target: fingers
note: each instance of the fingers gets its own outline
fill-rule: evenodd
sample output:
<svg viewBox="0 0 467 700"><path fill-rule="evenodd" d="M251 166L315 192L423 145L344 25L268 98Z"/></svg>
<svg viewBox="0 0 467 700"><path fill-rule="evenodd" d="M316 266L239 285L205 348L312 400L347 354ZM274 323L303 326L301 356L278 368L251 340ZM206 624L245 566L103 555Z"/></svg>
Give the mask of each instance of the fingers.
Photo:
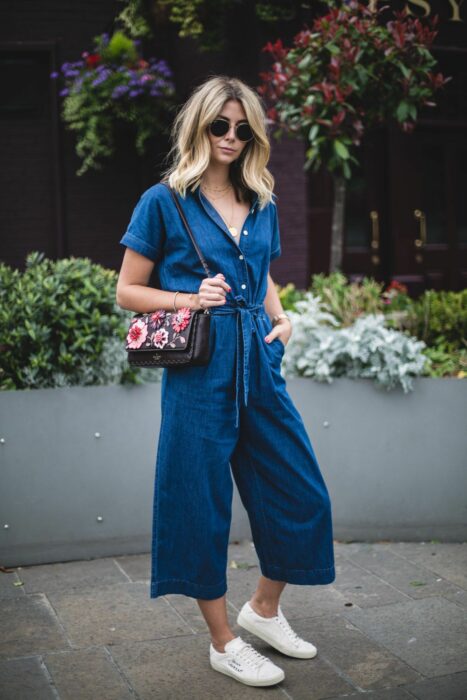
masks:
<svg viewBox="0 0 467 700"><path fill-rule="evenodd" d="M224 304L226 301L226 294L231 291L231 287L225 282L225 277L222 273L218 273L215 277L211 278L210 277L203 279L198 292L201 307L205 308L208 306L215 306Z"/></svg>
<svg viewBox="0 0 467 700"><path fill-rule="evenodd" d="M264 335L264 339L269 345L275 338L279 338L284 345L285 346L288 340L288 336L280 326L282 324L277 324L271 331L270 333L265 336Z"/></svg>
<svg viewBox="0 0 467 700"><path fill-rule="evenodd" d="M222 273L218 273L215 277L211 278L205 278L202 284L206 283L208 285L216 287L221 287L226 292L230 292L231 288L229 284L225 281L225 277Z"/></svg>
<svg viewBox="0 0 467 700"><path fill-rule="evenodd" d="M272 342L277 336L278 338L280 334L279 331L275 330L274 330L264 337L265 341L268 343Z"/></svg>

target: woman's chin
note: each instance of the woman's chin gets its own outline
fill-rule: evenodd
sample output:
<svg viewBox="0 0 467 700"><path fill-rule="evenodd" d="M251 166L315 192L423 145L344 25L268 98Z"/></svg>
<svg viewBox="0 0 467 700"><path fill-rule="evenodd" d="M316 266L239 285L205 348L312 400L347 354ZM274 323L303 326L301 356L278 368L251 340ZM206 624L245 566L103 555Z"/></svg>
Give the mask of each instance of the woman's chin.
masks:
<svg viewBox="0 0 467 700"><path fill-rule="evenodd" d="M236 158L226 153L222 154L221 152L221 154L217 154L212 156L211 159L211 163L226 165L230 165L232 163L236 160Z"/></svg>

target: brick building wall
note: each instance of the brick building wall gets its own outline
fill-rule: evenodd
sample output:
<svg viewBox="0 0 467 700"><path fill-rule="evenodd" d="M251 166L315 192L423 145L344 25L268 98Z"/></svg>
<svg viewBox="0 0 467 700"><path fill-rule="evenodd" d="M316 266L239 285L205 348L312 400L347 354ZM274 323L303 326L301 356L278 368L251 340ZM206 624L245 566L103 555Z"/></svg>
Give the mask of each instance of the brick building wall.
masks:
<svg viewBox="0 0 467 700"><path fill-rule="evenodd" d="M0 147L2 154L0 165L0 222L1 240L0 259L23 270L26 253L41 249L48 257L87 256L97 263L118 270L124 251L118 242L126 227L133 207L144 189L159 180L159 169L169 145L163 139L153 138L149 152L142 158L138 157L128 136L124 132L117 136L118 149L114 158L99 172L91 171L80 177L75 174L80 162L74 151L74 135L66 130L59 117L60 102L55 85L48 77L50 72L65 61L77 60L83 50L91 48L93 35L111 30L112 20L121 9L121 4L113 0L83 0L77 3L60 0L1 0L0 51L3 80L16 101L21 90L32 109L1 113ZM228 52L215 54L199 53L194 42L179 39L173 24L158 34L152 54L166 59L174 72L179 102L185 100L193 86L209 74L224 73L240 77L253 86L259 82L258 73L265 68L259 49L267 40L251 17L239 27L232 26ZM283 142L272 141L272 154L269 166L276 180L283 254L273 263L272 274L282 284L290 281L304 286L308 275L308 257L305 194L306 178L303 169L303 147L301 142L287 140ZM14 85L8 82L12 58L15 62Z"/></svg>

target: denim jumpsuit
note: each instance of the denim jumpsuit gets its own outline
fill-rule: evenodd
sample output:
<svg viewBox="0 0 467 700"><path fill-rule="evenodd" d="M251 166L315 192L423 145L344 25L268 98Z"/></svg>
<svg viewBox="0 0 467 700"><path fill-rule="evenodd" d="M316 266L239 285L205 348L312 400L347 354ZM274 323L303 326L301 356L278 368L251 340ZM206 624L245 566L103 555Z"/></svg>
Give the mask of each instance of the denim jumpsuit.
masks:
<svg viewBox="0 0 467 700"><path fill-rule="evenodd" d="M161 391L161 422L157 450L154 486L150 598L174 592L201 599L218 599L227 591L227 562L233 490L232 473L248 516L262 575L271 579L297 584L328 584L335 579L331 504L329 494L301 417L287 391L281 368L285 346L278 337L269 344L263 339L273 327L264 306L270 262L281 254L276 198L260 211L257 194L253 199L238 242L233 239L219 213L198 188L179 200L212 275L222 272L232 289L224 305L211 307L209 365L163 368ZM142 193L120 243L155 261L162 290L196 292L206 275L169 192L161 182Z"/></svg>

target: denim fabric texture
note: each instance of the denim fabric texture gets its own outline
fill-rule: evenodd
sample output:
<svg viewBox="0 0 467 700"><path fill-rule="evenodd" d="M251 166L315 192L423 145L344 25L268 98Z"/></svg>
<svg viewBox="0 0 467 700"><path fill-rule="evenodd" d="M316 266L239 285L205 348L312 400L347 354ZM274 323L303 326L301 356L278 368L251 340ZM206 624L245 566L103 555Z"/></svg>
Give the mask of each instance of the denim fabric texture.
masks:
<svg viewBox="0 0 467 700"><path fill-rule="evenodd" d="M157 448L154 488L150 595L152 599L172 592L203 599L217 599L227 591L227 559L234 479L248 515L262 574L270 579L305 585L332 583L335 577L331 501L304 423L286 388L280 365L286 348L278 337L269 344L263 339L273 327L264 306L270 261L282 254L276 198L261 211L255 194L237 243L216 209L198 188L179 200L212 275L222 272L232 289L223 306L211 307L210 364L164 368L161 389L161 422ZM142 193L120 243L155 261L162 289L196 293L206 274L166 187L159 182Z"/></svg>

